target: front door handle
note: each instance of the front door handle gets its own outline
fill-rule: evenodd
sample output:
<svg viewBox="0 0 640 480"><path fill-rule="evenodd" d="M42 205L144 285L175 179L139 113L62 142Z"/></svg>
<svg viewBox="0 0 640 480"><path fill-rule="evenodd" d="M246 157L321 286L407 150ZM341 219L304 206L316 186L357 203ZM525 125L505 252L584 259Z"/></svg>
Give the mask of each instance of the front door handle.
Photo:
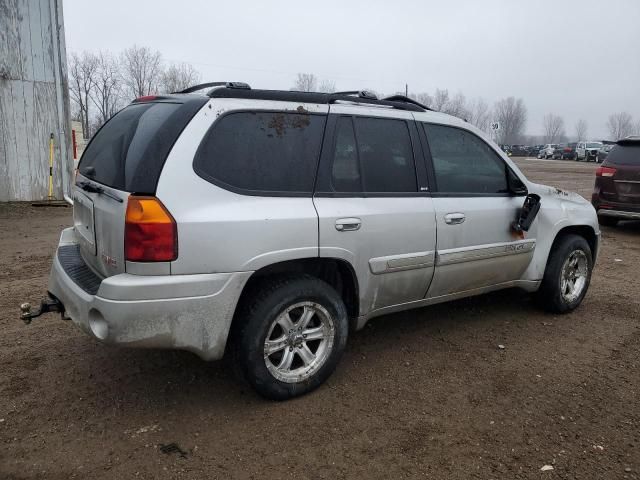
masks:
<svg viewBox="0 0 640 480"><path fill-rule="evenodd" d="M466 217L463 213L449 213L444 216L445 222L450 225L454 225L461 224L465 221Z"/></svg>
<svg viewBox="0 0 640 480"><path fill-rule="evenodd" d="M358 218L342 218L336 220L335 225L336 230L343 232L344 231L356 231L360 229L361 225L361 220Z"/></svg>

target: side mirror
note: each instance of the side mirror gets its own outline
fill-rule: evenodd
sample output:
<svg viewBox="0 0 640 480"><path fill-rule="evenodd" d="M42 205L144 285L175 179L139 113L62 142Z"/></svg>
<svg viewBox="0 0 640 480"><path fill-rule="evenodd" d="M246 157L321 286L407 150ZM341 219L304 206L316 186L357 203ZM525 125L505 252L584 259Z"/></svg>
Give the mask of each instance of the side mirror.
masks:
<svg viewBox="0 0 640 480"><path fill-rule="evenodd" d="M524 204L519 213L517 220L513 225L513 229L516 231L528 231L536 217L540 209L541 203L541 199L539 195L535 194L528 194L525 199Z"/></svg>

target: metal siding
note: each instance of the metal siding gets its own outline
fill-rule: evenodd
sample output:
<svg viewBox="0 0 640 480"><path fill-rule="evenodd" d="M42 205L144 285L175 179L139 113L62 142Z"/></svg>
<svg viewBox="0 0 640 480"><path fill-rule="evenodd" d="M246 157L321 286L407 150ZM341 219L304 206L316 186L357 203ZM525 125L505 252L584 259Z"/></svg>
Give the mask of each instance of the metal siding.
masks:
<svg viewBox="0 0 640 480"><path fill-rule="evenodd" d="M66 57L61 0L0 0L0 201L26 201L47 199L48 193L49 152L49 137L52 132L55 140L54 159L54 197L60 200L72 175L72 164L70 142L69 101L67 87Z"/></svg>

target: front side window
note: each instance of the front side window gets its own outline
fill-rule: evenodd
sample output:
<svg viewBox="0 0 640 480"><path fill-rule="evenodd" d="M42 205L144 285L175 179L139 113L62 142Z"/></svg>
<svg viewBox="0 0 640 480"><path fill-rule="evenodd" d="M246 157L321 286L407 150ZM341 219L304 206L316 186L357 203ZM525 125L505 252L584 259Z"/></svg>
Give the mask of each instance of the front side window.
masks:
<svg viewBox="0 0 640 480"><path fill-rule="evenodd" d="M415 193L417 189L415 166L410 135L405 121L401 120L361 117L345 117L338 118L331 174L332 189L337 192L398 193Z"/></svg>
<svg viewBox="0 0 640 480"><path fill-rule="evenodd" d="M488 194L503 194L509 192L507 177L508 170L502 159L495 153L491 147L474 134L463 129L441 125L423 124L429 144L438 192L445 193Z"/></svg>
<svg viewBox="0 0 640 480"><path fill-rule="evenodd" d="M223 186L251 192L307 194L312 192L322 136L326 117L321 115L298 114L281 112L235 112L227 115L218 120L206 134L196 154L194 161L194 170L203 178L214 183L219 183Z"/></svg>

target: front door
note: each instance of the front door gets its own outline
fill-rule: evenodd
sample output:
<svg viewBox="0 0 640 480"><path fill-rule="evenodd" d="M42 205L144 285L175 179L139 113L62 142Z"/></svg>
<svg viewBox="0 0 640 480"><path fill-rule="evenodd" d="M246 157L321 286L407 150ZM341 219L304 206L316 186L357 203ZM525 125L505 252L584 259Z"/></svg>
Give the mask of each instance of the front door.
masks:
<svg viewBox="0 0 640 480"><path fill-rule="evenodd" d="M326 133L314 202L319 218L319 234L320 256L346 260L354 268L359 284L361 315L379 308L423 299L432 278L434 267L436 233L433 200L419 189L426 188L426 176L416 126L409 112L393 112L397 118L389 118L390 112L385 111L385 118L375 116L381 109L332 104ZM417 172L415 155L420 160Z"/></svg>
<svg viewBox="0 0 640 480"><path fill-rule="evenodd" d="M469 130L447 125L422 124L428 145L427 160L435 181L436 191L432 193L437 225L437 253L435 274L427 295L430 298L470 291L504 284L519 279L532 259L536 241L533 235L524 235L513 230L512 226L524 201L525 189L523 183L490 145Z"/></svg>

